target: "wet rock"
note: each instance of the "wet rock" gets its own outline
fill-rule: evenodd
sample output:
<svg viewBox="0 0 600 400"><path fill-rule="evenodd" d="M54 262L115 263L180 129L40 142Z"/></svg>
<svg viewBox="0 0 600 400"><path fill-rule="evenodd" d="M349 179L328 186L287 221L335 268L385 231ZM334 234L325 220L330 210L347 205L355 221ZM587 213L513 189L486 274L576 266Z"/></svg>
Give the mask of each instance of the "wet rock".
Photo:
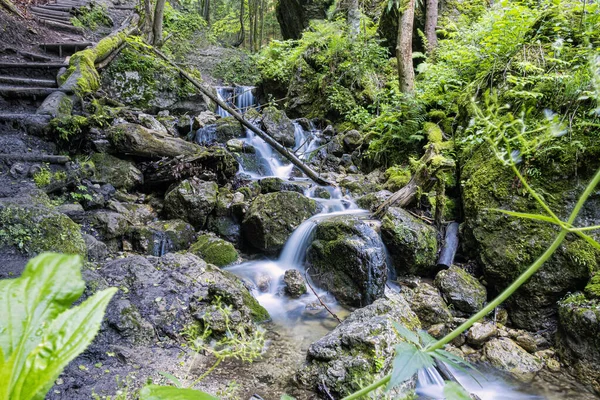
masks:
<svg viewBox="0 0 600 400"><path fill-rule="evenodd" d="M537 344L535 339L530 333L524 332L514 338L514 341L520 346L530 353L535 353L538 349Z"/></svg>
<svg viewBox="0 0 600 400"><path fill-rule="evenodd" d="M215 236L209 234L200 236L196 242L190 247L189 251L194 254L200 257L209 263L221 267L231 264L237 261L239 257L238 252L232 244Z"/></svg>
<svg viewBox="0 0 600 400"><path fill-rule="evenodd" d="M434 338L439 339L446 335L448 333L448 329L446 325L447 324L441 323L430 326L427 332L427 333L434 337Z"/></svg>
<svg viewBox="0 0 600 400"><path fill-rule="evenodd" d="M270 275L266 274L260 274L259 276L255 278L257 288L258 288L260 292L265 293L269 292L272 282L272 278Z"/></svg>
<svg viewBox="0 0 600 400"><path fill-rule="evenodd" d="M36 114L44 115L48 115L54 118L58 118L70 116L72 112L73 104L73 100L65 93L60 91L56 91L47 96L46 98L37 110Z"/></svg>
<svg viewBox="0 0 600 400"><path fill-rule="evenodd" d="M355 196L359 196L374 192L380 191L382 188L376 179L372 179L372 177L359 174L349 174L341 179L339 182L340 187L347 189L351 193Z"/></svg>
<svg viewBox="0 0 600 400"><path fill-rule="evenodd" d="M136 226L131 229L131 237L133 249L141 253L149 255L160 256L169 253L188 249L197 237L194 229L191 225L184 221L179 219L174 220L162 220L156 221L140 226Z"/></svg>
<svg viewBox="0 0 600 400"><path fill-rule="evenodd" d="M600 301L586 298L582 293L575 293L562 300L559 304L559 323L556 337L558 354L563 362L580 382L591 386L598 395L600 395Z"/></svg>
<svg viewBox="0 0 600 400"><path fill-rule="evenodd" d="M379 208L393 193L387 190L386 190L376 191L378 192L369 193L356 199L357 205L362 208L373 212Z"/></svg>
<svg viewBox="0 0 600 400"><path fill-rule="evenodd" d="M487 342L484 347L484 353L486 358L491 364L500 369L510 373L517 379L524 382L530 382L542 368L542 364L540 360L523 349L511 340L506 338L497 338Z"/></svg>
<svg viewBox="0 0 600 400"><path fill-rule="evenodd" d="M192 179L188 179L183 181L165 195L165 201L164 210L169 218L178 219L182 219L188 222L198 229L201 229L206 223L208 215L212 212L215 207L217 201L218 185L213 182L199 181Z"/></svg>
<svg viewBox="0 0 600 400"><path fill-rule="evenodd" d="M96 153L90 158L95 167L92 181L96 183L109 183L117 189L129 190L139 185L143 184L143 173L136 167L134 163L120 159L105 153Z"/></svg>
<svg viewBox="0 0 600 400"><path fill-rule="evenodd" d="M355 311L331 332L310 346L307 355L307 365L296 374L298 382L310 389L323 393L327 390L336 398L340 398L362 388L363 382L373 382L382 377L390 371L394 352L394 347L400 339L392 325L393 320L413 331L420 328L418 317L412 312L406 300L398 294L389 293L386 298L379 299L370 305Z"/></svg>
<svg viewBox="0 0 600 400"><path fill-rule="evenodd" d="M194 118L194 122L195 126L197 124L198 128L202 128L208 125L214 124L216 123L218 119L218 115L211 111L203 111L198 115Z"/></svg>
<svg viewBox="0 0 600 400"><path fill-rule="evenodd" d="M84 216L85 212L81 204L77 203L65 203L56 207L56 210L61 213L64 214L76 222L81 221Z"/></svg>
<svg viewBox="0 0 600 400"><path fill-rule="evenodd" d="M244 149L245 142L239 139L231 139L226 142L226 146L228 151L233 152L242 152Z"/></svg>
<svg viewBox="0 0 600 400"><path fill-rule="evenodd" d="M299 193L293 192L277 192L257 196L252 203L246 214L242 224L243 235L251 245L258 249L272 254L280 250L294 230L305 220L319 212L321 208L317 202Z"/></svg>
<svg viewBox="0 0 600 400"><path fill-rule="evenodd" d="M350 153L359 147L362 143L362 135L356 130L350 130L343 135L343 145L346 152Z"/></svg>
<svg viewBox="0 0 600 400"><path fill-rule="evenodd" d="M306 293L307 289L304 279L301 273L296 269L290 269L285 271L283 280L284 280L286 294L293 298L297 298Z"/></svg>
<svg viewBox="0 0 600 400"><path fill-rule="evenodd" d="M407 297L412 309L417 315L425 327L436 324L444 324L452 321L452 315L445 302L439 293L436 288L426 283L422 283L412 291L412 295L408 296Z"/></svg>
<svg viewBox="0 0 600 400"><path fill-rule="evenodd" d="M101 238L105 240L121 237L127 233L131 225L125 215L115 212L102 210L98 210L88 215L86 218L92 228L97 231Z"/></svg>
<svg viewBox="0 0 600 400"><path fill-rule="evenodd" d="M306 187L304 185L288 181L284 181L283 179L276 177L269 177L258 180L260 188L262 194L268 193L284 191L293 191L304 194L305 189Z"/></svg>
<svg viewBox="0 0 600 400"><path fill-rule="evenodd" d="M87 248L88 261L103 261L108 255L108 249L106 245L91 235L83 234L82 236L84 241Z"/></svg>
<svg viewBox="0 0 600 400"><path fill-rule="evenodd" d="M148 114L140 113L142 114L138 114L138 119L141 125L147 128L161 133L167 135L169 133L166 127L162 124L154 117Z"/></svg>
<svg viewBox="0 0 600 400"><path fill-rule="evenodd" d="M219 119L216 123L216 138L217 142L221 143L225 143L231 139L240 138L245 136L245 131L239 121L232 117L227 117Z"/></svg>
<svg viewBox="0 0 600 400"><path fill-rule="evenodd" d="M387 267L384 247L377 232L362 220L350 216L341 216L319 221L316 228L313 241L307 250L306 256L309 273L314 281L334 295L342 304L354 307L363 307L383 296L387 277Z"/></svg>
<svg viewBox="0 0 600 400"><path fill-rule="evenodd" d="M382 219L381 235L382 239L388 250L395 268L398 275L407 274L414 274L422 276L430 275L437 268L435 267L438 247L435 228L412 216L406 210L395 207L390 207Z"/></svg>
<svg viewBox="0 0 600 400"><path fill-rule="evenodd" d="M449 303L454 305L455 309L468 313L474 313L480 310L484 305L487 299L487 292L484 286L478 280L461 268L453 265L449 269L440 271L436 276L434 283L436 287L440 290Z"/></svg>
<svg viewBox="0 0 600 400"><path fill-rule="evenodd" d="M469 343L475 346L479 347L491 338L495 336L497 332L497 328L495 323L491 322L485 322L483 323L476 323L468 330L466 338Z"/></svg>
<svg viewBox="0 0 600 400"><path fill-rule="evenodd" d="M279 143L287 147L292 147L295 143L295 129L292 122L283 111L279 110L274 107L267 107L262 110L263 115L262 124L264 130Z"/></svg>
<svg viewBox="0 0 600 400"><path fill-rule="evenodd" d="M144 225L156 220L158 216L151 205L147 204L121 202L113 200L109 202L107 208L113 211L117 212L126 216L129 222L133 225Z"/></svg>
<svg viewBox="0 0 600 400"><path fill-rule="evenodd" d="M344 147L343 140L340 134L332 138L333 139L327 143L326 150L327 148L327 153L333 155L337 157L341 157L344 153Z"/></svg>

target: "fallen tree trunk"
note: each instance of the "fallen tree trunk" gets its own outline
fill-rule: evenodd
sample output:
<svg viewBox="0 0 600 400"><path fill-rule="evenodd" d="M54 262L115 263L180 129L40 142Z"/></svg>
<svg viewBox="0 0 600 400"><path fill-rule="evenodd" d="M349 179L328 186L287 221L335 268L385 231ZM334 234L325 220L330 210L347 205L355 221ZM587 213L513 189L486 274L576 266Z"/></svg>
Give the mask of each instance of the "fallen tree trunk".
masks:
<svg viewBox="0 0 600 400"><path fill-rule="evenodd" d="M198 177L203 180L214 180L222 184L224 184L231 180L239 170L239 164L231 154L222 148L216 147L206 149L197 155L193 156L181 156L170 159L163 159L159 161L149 162L141 166L144 176L144 188L154 189L167 187L172 184L191 177Z"/></svg>
<svg viewBox="0 0 600 400"><path fill-rule="evenodd" d="M22 18L24 18L24 16L16 6L9 0L0 0L0 4L8 10L13 13L17 15Z"/></svg>
<svg viewBox="0 0 600 400"><path fill-rule="evenodd" d="M405 207L413 202L419 189L423 192L428 192L438 180L438 174L447 169L455 167L455 162L440 155L439 145L434 143L430 143L425 153L418 162L418 166L408 183L389 198L375 211L374 216L380 219L384 215L388 208L392 206Z"/></svg>
<svg viewBox="0 0 600 400"><path fill-rule="evenodd" d="M185 78L189 81L199 90L229 113L243 125L252 131L260 137L278 152L304 173L309 178L319 185L335 186L334 184L320 177L318 173L313 170L299 159L294 153L290 151L275 140L269 135L248 121L239 113L222 101L209 90L204 87L157 49L153 48L154 52L158 55L173 67Z"/></svg>
<svg viewBox="0 0 600 400"><path fill-rule="evenodd" d="M15 153L11 154L0 154L0 160L13 161L38 162L42 162L58 164L64 164L70 161L70 158L67 156L51 155L40 154L20 153Z"/></svg>

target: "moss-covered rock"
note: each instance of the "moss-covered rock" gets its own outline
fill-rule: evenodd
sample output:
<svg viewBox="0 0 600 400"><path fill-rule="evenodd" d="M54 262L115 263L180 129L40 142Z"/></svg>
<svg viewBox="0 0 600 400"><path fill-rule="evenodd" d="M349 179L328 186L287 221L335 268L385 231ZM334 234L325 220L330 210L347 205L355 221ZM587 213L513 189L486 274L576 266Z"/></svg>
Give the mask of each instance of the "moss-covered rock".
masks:
<svg viewBox="0 0 600 400"><path fill-rule="evenodd" d="M510 339L508 338L499 338L491 340L484 345L484 353L487 361L496 367L511 374L517 379L524 382L528 382L532 381L536 374L542 369L543 365L539 358L530 354Z"/></svg>
<svg viewBox="0 0 600 400"><path fill-rule="evenodd" d="M589 299L579 292L571 295L560 301L558 307L558 329L556 337L557 343L557 349L561 359L578 380L583 383L592 387L596 394L600 395L600 302L596 299Z"/></svg>
<svg viewBox="0 0 600 400"><path fill-rule="evenodd" d="M244 137L245 133L243 126L236 119L232 117L225 117L217 120L215 133L216 133L217 142L222 143L227 143L229 140Z"/></svg>
<svg viewBox="0 0 600 400"><path fill-rule="evenodd" d="M96 153L90 158L95 167L93 179L96 182L105 183L109 183L117 189L122 189L129 190L143 183L143 174L132 162L123 160L105 153Z"/></svg>
<svg viewBox="0 0 600 400"><path fill-rule="evenodd" d="M33 255L41 252L48 251L71 254L78 254L86 258L87 249L80 230L80 226L50 205L48 199L45 194L38 198L26 196L18 199L3 199L0 203L0 245L14 245L22 251Z"/></svg>
<svg viewBox="0 0 600 400"><path fill-rule="evenodd" d="M503 290L543 253L559 232L553 225L513 217L493 210L500 209L530 213L544 213L534 200L521 191L511 170L503 165L484 145L472 153L466 154L461 173L463 206L465 221L463 230L466 248L482 262L485 279L496 290ZM583 289L593 271L599 268L600 253L584 240L574 237L569 237L534 276L506 301L512 322L518 327L534 330L552 326L556 310L556 302L568 292ZM562 218L566 218L584 187L562 171L568 168L556 162L545 166L547 174L537 178L528 177L530 184L543 195L551 208ZM597 199L591 197L582 212L591 225L600 223L600 216L597 211L599 203ZM579 173L586 173L583 167Z"/></svg>
<svg viewBox="0 0 600 400"><path fill-rule="evenodd" d="M165 201L164 210L169 218L178 219L182 219L188 222L198 229L201 229L206 223L208 215L213 211L217 202L218 185L213 182L200 181L189 179L183 181L165 195Z"/></svg>
<svg viewBox="0 0 600 400"><path fill-rule="evenodd" d="M131 237L134 250L148 255L161 256L168 253L187 249L196 238L196 234L194 229L191 225L184 221L179 219L173 220L161 220L138 226L131 227Z"/></svg>
<svg viewBox="0 0 600 400"><path fill-rule="evenodd" d="M377 182L372 179L368 176L363 175L359 174L350 174L340 179L339 186L343 188L348 190L351 194L355 196L359 196L378 191L382 190L382 186Z"/></svg>
<svg viewBox="0 0 600 400"><path fill-rule="evenodd" d="M209 263L220 267L228 265L238 260L239 256L237 251L232 244L215 236L206 234L199 237L197 241L189 248L190 252L200 257Z"/></svg>
<svg viewBox="0 0 600 400"><path fill-rule="evenodd" d="M318 222L313 241L307 250L307 262L310 267L309 272L313 280L330 292L343 304L353 307L363 307L383 296L387 277L387 268L385 250L378 233L365 222L357 218L341 216Z"/></svg>
<svg viewBox="0 0 600 400"><path fill-rule="evenodd" d="M287 147L292 147L295 143L295 129L293 123L287 116L284 111L279 110L274 107L270 106L263 109L262 114L263 112L262 125L264 130L279 143Z"/></svg>
<svg viewBox="0 0 600 400"><path fill-rule="evenodd" d="M442 293L447 301L451 304L453 304L456 309L469 314L479 311L484 305L487 299L487 292L485 288L477 279L461 268L453 265L449 269L440 271L435 278L434 284Z"/></svg>
<svg viewBox="0 0 600 400"><path fill-rule="evenodd" d="M590 280L586 286L584 290L585 294L588 298L593 299L600 300L600 274L596 273Z"/></svg>
<svg viewBox="0 0 600 400"><path fill-rule="evenodd" d="M411 178L411 172L409 166L394 166L386 169L385 175L386 181L384 185L384 188L393 192L394 192L405 186L409 182Z"/></svg>
<svg viewBox="0 0 600 400"><path fill-rule="evenodd" d="M436 288L426 283L422 283L413 290L410 296L407 297L412 309L423 324L425 328L437 324L444 324L449 323L452 319L452 315L447 305Z"/></svg>
<svg viewBox="0 0 600 400"><path fill-rule="evenodd" d="M390 207L382 219L381 233L382 239L389 252L396 271L399 275L412 274L423 276L431 275L436 270L436 260L438 248L437 239L437 234L435 228L414 217L404 209L394 207Z"/></svg>
<svg viewBox="0 0 600 400"><path fill-rule="evenodd" d="M260 195L254 199L242 223L243 234L250 244L257 249L273 254L281 249L293 231L305 220L319 212L321 208L317 202L299 193L293 192L277 192Z"/></svg>
<svg viewBox="0 0 600 400"><path fill-rule="evenodd" d="M341 398L362 388L367 384L375 381L386 375L392 369L392 361L395 353L394 347L401 339L393 326L393 321L413 331L420 329L420 321L402 296L391 292L388 298L377 299L373 304L355 311L331 332L310 346L307 353L307 365L302 368L296 376L299 383L311 390ZM400 387L398 392L392 391L388 394L393 396L413 385L414 381Z"/></svg>

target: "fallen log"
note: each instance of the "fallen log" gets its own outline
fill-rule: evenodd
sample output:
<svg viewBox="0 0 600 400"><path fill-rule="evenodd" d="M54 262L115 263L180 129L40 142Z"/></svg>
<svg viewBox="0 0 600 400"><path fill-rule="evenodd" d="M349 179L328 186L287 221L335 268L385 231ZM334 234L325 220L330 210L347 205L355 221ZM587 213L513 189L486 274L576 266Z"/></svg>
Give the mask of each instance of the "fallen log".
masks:
<svg viewBox="0 0 600 400"><path fill-rule="evenodd" d="M458 238L459 228L459 224L456 222L450 222L446 228L445 236L444 241L437 263L438 266L444 267L448 268L453 265L454 260L458 246L459 242Z"/></svg>
<svg viewBox="0 0 600 400"><path fill-rule="evenodd" d="M384 215L388 208L392 206L405 207L413 202L419 189L423 192L429 192L438 180L438 175L442 172L455 166L454 161L445 157L440 154L439 144L434 143L430 143L425 153L418 162L418 166L408 183L389 198L375 211L374 216L380 219Z"/></svg>
<svg viewBox="0 0 600 400"><path fill-rule="evenodd" d="M166 188L172 184L191 177L197 177L203 180L215 180L222 184L224 184L231 180L239 170L239 164L231 154L222 148L215 147L205 149L200 153L194 156L181 156L174 158L144 163L140 166L144 175L144 188L154 189L159 188Z"/></svg>
<svg viewBox="0 0 600 400"><path fill-rule="evenodd" d="M22 18L24 18L24 16L18 8L9 0L0 0L0 4L5 8L11 12L17 15Z"/></svg>
<svg viewBox="0 0 600 400"><path fill-rule="evenodd" d="M309 178L319 185L335 186L335 184L324 179L316 172L298 158L294 153L290 151L275 140L269 135L248 121L239 113L230 107L216 96L208 89L204 87L157 49L153 48L155 53L173 67L185 78L189 81L201 92L228 112L243 125L260 137L284 157L305 174Z"/></svg>
<svg viewBox="0 0 600 400"><path fill-rule="evenodd" d="M13 153L11 154L0 154L0 160L11 161L37 162L41 162L59 164L65 164L71 160L68 156L51 155L41 154L19 153Z"/></svg>

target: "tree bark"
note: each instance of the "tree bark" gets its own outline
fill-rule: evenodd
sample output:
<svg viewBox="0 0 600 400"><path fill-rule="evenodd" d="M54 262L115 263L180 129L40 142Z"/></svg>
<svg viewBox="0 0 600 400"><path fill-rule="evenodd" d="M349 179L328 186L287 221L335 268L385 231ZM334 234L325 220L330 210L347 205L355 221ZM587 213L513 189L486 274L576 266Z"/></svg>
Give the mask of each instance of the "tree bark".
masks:
<svg viewBox="0 0 600 400"><path fill-rule="evenodd" d="M414 18L414 0L408 0L406 4L406 8L399 13L399 19L397 40L396 53L398 64L398 74L400 90L404 93L412 93L414 89L414 73L412 55L412 37Z"/></svg>
<svg viewBox="0 0 600 400"><path fill-rule="evenodd" d="M24 18L24 16L16 6L9 0L0 0L0 4L5 8L11 12L17 15L21 18Z"/></svg>
<svg viewBox="0 0 600 400"><path fill-rule="evenodd" d="M244 6L245 0L241 0L240 3L240 26L241 26L239 35L238 40L234 45L234 47L238 47L243 44L243 43L245 39L244 20Z"/></svg>
<svg viewBox="0 0 600 400"><path fill-rule="evenodd" d="M203 9L203 13L202 13L204 20L205 18L206 23L210 25L210 0L204 0Z"/></svg>
<svg viewBox="0 0 600 400"><path fill-rule="evenodd" d="M427 40L427 51L432 52L437 46L437 40L436 29L438 18L438 0L427 0L426 5L425 36Z"/></svg>
<svg viewBox="0 0 600 400"><path fill-rule="evenodd" d="M304 173L312 180L319 185L335 186L336 185L319 176L320 175L303 162L293 153L279 143L265 132L258 128L248 121L239 113L217 97L208 89L204 87L162 53L158 50L154 48L155 53L176 69L185 78L189 81L205 95L231 114L236 120L259 136L279 153Z"/></svg>
<svg viewBox="0 0 600 400"><path fill-rule="evenodd" d="M152 44L160 47L162 43L163 37L163 23L164 9L166 0L157 0L155 8L153 24L153 39Z"/></svg>
<svg viewBox="0 0 600 400"><path fill-rule="evenodd" d="M347 21L348 21L350 36L355 39L360 33L360 17L359 0L348 0Z"/></svg>
<svg viewBox="0 0 600 400"><path fill-rule="evenodd" d="M142 28L143 30L143 35L145 38L147 43L153 43L154 36L153 33L153 14L151 8L151 0L143 0L144 10L144 19Z"/></svg>

